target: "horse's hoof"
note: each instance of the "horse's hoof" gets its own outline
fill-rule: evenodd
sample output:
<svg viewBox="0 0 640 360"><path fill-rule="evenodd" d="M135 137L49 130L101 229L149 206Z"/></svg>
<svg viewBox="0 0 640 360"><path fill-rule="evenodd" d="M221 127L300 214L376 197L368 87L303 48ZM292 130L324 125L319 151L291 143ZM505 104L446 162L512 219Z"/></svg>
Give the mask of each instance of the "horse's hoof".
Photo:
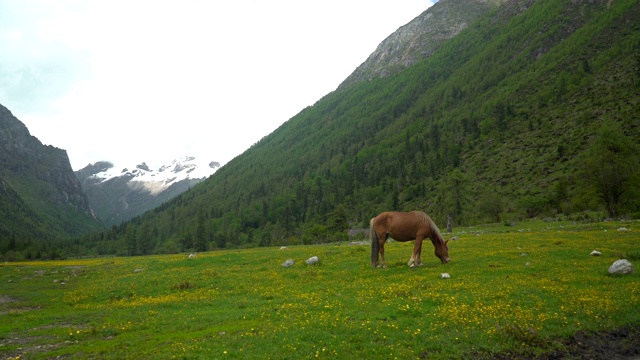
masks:
<svg viewBox="0 0 640 360"><path fill-rule="evenodd" d="M409 264L410 269L411 268L414 268L415 266L415 264L411 263L413 264Z"/></svg>
<svg viewBox="0 0 640 360"><path fill-rule="evenodd" d="M381 267L386 268L387 268L387 265L385 264Z"/></svg>

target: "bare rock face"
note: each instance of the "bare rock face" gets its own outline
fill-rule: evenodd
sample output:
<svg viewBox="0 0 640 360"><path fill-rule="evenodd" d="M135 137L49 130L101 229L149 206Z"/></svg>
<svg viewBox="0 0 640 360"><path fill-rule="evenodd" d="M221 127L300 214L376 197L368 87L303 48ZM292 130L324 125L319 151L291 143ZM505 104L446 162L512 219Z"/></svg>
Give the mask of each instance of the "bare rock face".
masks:
<svg viewBox="0 0 640 360"><path fill-rule="evenodd" d="M440 0L416 18L396 31L381 42L375 50L339 87L376 78L389 76L436 52L445 42L458 34L479 18L506 1L507 0Z"/></svg>

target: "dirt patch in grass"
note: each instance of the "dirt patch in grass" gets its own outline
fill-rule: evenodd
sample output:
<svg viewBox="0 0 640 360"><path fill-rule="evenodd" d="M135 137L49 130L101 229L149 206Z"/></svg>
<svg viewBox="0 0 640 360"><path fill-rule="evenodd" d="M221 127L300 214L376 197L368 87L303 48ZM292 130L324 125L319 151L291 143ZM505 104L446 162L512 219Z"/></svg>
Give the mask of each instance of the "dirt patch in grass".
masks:
<svg viewBox="0 0 640 360"><path fill-rule="evenodd" d="M595 360L606 359L627 360L636 359L640 359L640 325L628 325L611 331L589 332L582 331L567 339L560 340L561 347L557 350L535 356L519 353L508 353L496 354L487 358L502 360L500 359L545 360L568 359L591 359Z"/></svg>
<svg viewBox="0 0 640 360"><path fill-rule="evenodd" d="M18 301L18 300L10 296L6 295L0 295L0 304L4 304L12 302L14 302Z"/></svg>
<svg viewBox="0 0 640 360"><path fill-rule="evenodd" d="M14 303L13 305L12 303L18 302L19 300L13 297L6 295L0 295L0 315L5 315L12 311L13 311L17 310L13 308Z"/></svg>
<svg viewBox="0 0 640 360"><path fill-rule="evenodd" d="M566 340L564 344L566 350L562 351L558 351L543 359L555 359L573 357L583 359L636 359L640 358L640 326L634 326L628 325L612 331L603 331L595 333L585 332L578 332L571 338Z"/></svg>
<svg viewBox="0 0 640 360"><path fill-rule="evenodd" d="M63 346L64 344L51 338L39 336L33 336L31 337L24 337L20 338L16 337L11 337L1 340L0 341L0 353L2 353L2 359L16 359L30 356L39 353L51 351ZM44 341L48 341L52 343L38 344L34 344L34 342L41 342ZM8 346L11 350L3 350Z"/></svg>

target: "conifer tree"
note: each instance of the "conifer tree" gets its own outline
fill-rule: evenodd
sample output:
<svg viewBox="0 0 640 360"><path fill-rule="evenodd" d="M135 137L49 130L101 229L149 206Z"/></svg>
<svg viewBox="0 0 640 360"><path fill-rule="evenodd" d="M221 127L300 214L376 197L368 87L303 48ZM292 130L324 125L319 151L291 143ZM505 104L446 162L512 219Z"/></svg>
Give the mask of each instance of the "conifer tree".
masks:
<svg viewBox="0 0 640 360"><path fill-rule="evenodd" d="M638 186L638 179L640 175L640 166L638 146L631 141L615 123L608 123L603 126L598 137L590 149L585 164L585 174L603 201L609 216L616 218L619 214L619 206L631 189Z"/></svg>

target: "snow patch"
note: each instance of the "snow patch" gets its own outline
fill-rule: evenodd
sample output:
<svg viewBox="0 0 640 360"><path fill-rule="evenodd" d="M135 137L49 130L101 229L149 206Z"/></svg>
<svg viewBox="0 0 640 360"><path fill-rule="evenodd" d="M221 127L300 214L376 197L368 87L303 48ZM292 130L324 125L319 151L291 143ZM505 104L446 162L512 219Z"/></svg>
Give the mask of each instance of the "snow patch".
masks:
<svg viewBox="0 0 640 360"><path fill-rule="evenodd" d="M92 178L100 179L103 182L118 177L128 177L132 188L137 188L142 187L146 189L151 193L155 195L163 191L174 183L187 179L198 180L202 180L213 174L221 165L217 162L198 158L191 156L184 156L161 166L156 170L150 167L144 162L133 165L121 166L115 163L109 168L92 176Z"/></svg>

